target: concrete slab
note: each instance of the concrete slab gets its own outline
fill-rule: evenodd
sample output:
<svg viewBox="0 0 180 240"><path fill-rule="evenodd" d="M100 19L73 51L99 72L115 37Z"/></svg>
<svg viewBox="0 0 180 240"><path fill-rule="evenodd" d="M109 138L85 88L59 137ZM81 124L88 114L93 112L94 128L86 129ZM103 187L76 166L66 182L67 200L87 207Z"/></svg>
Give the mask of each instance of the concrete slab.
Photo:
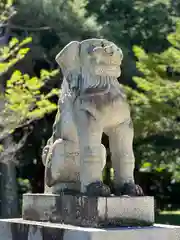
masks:
<svg viewBox="0 0 180 240"><path fill-rule="evenodd" d="M0 219L0 239L3 240L125 240L158 240L156 239L164 240L180 240L180 226L173 226L156 224L152 226L148 227L129 227L107 228L90 228L78 227L70 225L59 224L51 223L42 223L33 221L29 221L21 219Z"/></svg>
<svg viewBox="0 0 180 240"><path fill-rule="evenodd" d="M22 215L23 219L27 220L40 221L45 221L69 224L80 226L89 227L116 226L145 226L154 224L154 197L96 197L76 196L68 195L46 194L24 194L23 197Z"/></svg>

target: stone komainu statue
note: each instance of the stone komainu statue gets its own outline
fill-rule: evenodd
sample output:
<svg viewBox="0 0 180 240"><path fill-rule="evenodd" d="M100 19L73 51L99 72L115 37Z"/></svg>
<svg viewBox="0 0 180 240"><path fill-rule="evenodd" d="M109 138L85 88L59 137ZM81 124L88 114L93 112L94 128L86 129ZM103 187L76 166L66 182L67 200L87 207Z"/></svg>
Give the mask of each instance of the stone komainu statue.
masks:
<svg viewBox="0 0 180 240"><path fill-rule="evenodd" d="M114 183L117 194L142 195L142 191L140 187L134 184L134 169L135 161L133 151L133 125L131 119L129 106L121 86L116 79L121 75L120 67L123 57L122 51L115 44L104 39L90 39L80 42L74 41L69 43L57 56L56 60L60 66L64 77L61 94L59 101L59 108L53 128L53 134L43 151L43 162L45 166L45 191L57 192L64 189L78 190L85 194L98 195L104 196L110 194L109 187L102 183L102 171L104 167L106 159L106 152L105 148L101 143L101 139L103 131L109 136L112 164L114 171Z"/></svg>

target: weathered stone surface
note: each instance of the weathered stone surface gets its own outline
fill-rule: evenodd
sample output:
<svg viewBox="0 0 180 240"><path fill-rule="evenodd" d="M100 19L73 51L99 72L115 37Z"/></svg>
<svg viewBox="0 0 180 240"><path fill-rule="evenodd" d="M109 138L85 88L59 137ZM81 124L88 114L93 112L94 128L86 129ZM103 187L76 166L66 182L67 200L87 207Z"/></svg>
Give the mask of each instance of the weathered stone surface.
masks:
<svg viewBox="0 0 180 240"><path fill-rule="evenodd" d="M53 133L43 151L42 158L45 168L45 192L57 193L64 188L65 184L67 188L81 191L86 196L88 186L102 180L102 173L106 160L106 150L101 143L102 134L104 133L109 137L112 165L115 171L114 180L115 185L118 189L127 183L134 183L134 172L135 160L133 150L133 138L134 134L129 105L122 86L118 82L117 78L121 75L121 64L123 60L123 54L121 49L112 42L105 39L99 39L93 38L80 41L72 41L64 47L56 57L56 61L60 67L64 78L61 88L61 94L59 100L59 105L57 115L53 127ZM102 189L99 188L98 196L102 196Z"/></svg>
<svg viewBox="0 0 180 240"><path fill-rule="evenodd" d="M152 225L154 222L154 201L153 197L92 197L80 196L49 194L24 194L23 199L23 210L22 217L27 220L55 222L75 225L82 226L94 227L105 226L123 226Z"/></svg>
<svg viewBox="0 0 180 240"><path fill-rule="evenodd" d="M18 219L5 219L7 220L0 219L0 239L5 240L111 240L109 239L116 240L124 239L129 240L155 240L159 239L166 240L180 240L180 226L156 225L149 227L136 227L114 228L116 229L108 228L104 229L75 227L75 226L59 224L49 223L43 223Z"/></svg>

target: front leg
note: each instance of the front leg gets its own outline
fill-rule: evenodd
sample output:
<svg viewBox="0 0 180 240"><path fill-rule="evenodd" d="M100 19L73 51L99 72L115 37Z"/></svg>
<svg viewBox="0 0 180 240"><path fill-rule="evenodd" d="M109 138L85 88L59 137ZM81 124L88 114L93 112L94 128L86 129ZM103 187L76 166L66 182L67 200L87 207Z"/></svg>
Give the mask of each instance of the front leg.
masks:
<svg viewBox="0 0 180 240"><path fill-rule="evenodd" d="M77 113L76 120L78 132L80 151L80 172L81 192L87 195L94 196L105 196L110 195L110 191L109 187L102 183L102 172L105 164L106 156L105 148L101 144L101 139L103 130L101 125L88 111L84 110L79 110Z"/></svg>
<svg viewBox="0 0 180 240"><path fill-rule="evenodd" d="M112 165L114 169L114 176L115 194L118 195L141 196L142 196L143 192L140 186L136 185L134 181L134 175L135 159L133 149L133 139L134 133L132 121L131 119L130 119L109 130L108 136L109 134L110 147L112 158Z"/></svg>

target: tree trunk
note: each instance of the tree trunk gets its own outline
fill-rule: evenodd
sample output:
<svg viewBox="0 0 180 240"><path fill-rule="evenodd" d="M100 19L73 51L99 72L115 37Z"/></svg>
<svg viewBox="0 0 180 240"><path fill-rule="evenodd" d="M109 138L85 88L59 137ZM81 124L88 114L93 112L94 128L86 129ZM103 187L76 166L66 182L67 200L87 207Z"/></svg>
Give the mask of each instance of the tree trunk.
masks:
<svg viewBox="0 0 180 240"><path fill-rule="evenodd" d="M10 135L3 143L4 151L0 155L0 208L0 215L4 218L10 218L17 217L18 215L18 194L17 190L16 171L15 158L15 154L11 151L14 146L13 145L13 141L11 136ZM9 35L10 31L8 28L5 28L0 35L0 47L1 47L5 46L8 42ZM0 93L4 92L4 78L5 77L1 76L0 91ZM1 112L4 107L4 102L2 98L0 101L0 110Z"/></svg>
<svg viewBox="0 0 180 240"><path fill-rule="evenodd" d="M1 217L6 218L12 218L17 217L19 216L18 197L17 185L16 176L16 165L14 159L14 154L8 154L2 159L1 166ZM5 150L6 148L7 143L8 145L8 149L9 149L12 142L12 141L9 137L4 144Z"/></svg>

